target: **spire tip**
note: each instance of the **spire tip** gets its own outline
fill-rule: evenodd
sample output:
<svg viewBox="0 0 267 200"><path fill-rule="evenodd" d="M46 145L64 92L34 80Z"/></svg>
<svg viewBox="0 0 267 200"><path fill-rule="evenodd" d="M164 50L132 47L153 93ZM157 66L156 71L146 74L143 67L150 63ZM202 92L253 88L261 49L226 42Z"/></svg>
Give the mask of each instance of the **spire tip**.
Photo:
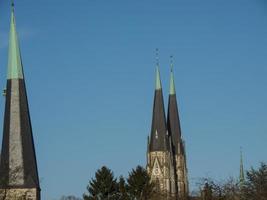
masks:
<svg viewBox="0 0 267 200"><path fill-rule="evenodd" d="M159 65L159 50L160 49L156 48L156 90L157 90L161 89L161 82L160 78Z"/></svg>
<svg viewBox="0 0 267 200"><path fill-rule="evenodd" d="M173 58L174 59L173 55L171 55L170 58L171 68L171 72L173 72L174 64Z"/></svg>
<svg viewBox="0 0 267 200"><path fill-rule="evenodd" d="M159 66L159 50L160 49L156 48L156 65Z"/></svg>
<svg viewBox="0 0 267 200"><path fill-rule="evenodd" d="M14 6L15 8L14 0L11 0L11 8L13 14L14 12Z"/></svg>
<svg viewBox="0 0 267 200"><path fill-rule="evenodd" d="M175 95L176 94L175 89L174 77L173 70L174 66L173 61L173 55L171 55L170 58L171 71L170 84L170 93L168 94L173 95Z"/></svg>

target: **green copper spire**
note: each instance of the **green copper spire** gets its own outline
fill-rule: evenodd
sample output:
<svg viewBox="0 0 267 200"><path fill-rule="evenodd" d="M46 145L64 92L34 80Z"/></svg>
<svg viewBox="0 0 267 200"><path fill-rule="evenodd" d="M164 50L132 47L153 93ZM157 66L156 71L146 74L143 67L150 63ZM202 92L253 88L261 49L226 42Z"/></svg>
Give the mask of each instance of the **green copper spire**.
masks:
<svg viewBox="0 0 267 200"><path fill-rule="evenodd" d="M8 67L8 79L23 79L23 73L22 64L19 46L17 34L16 30L16 26L14 12L14 4L12 0L11 22L10 25L9 45Z"/></svg>
<svg viewBox="0 0 267 200"><path fill-rule="evenodd" d="M172 61L173 57L171 55L171 70L170 85L170 95L175 95L176 92L175 91L174 74L173 71L173 59Z"/></svg>
<svg viewBox="0 0 267 200"><path fill-rule="evenodd" d="M244 172L243 161L242 148L240 151L240 184L243 184L245 180Z"/></svg>
<svg viewBox="0 0 267 200"><path fill-rule="evenodd" d="M156 90L160 90L162 88L161 85L160 74L159 70L159 66L157 66L156 69Z"/></svg>
<svg viewBox="0 0 267 200"><path fill-rule="evenodd" d="M156 71L156 90L160 90L162 88L161 83L160 75L159 66L159 51L160 50L156 49L156 63L157 61L156 66L157 64Z"/></svg>

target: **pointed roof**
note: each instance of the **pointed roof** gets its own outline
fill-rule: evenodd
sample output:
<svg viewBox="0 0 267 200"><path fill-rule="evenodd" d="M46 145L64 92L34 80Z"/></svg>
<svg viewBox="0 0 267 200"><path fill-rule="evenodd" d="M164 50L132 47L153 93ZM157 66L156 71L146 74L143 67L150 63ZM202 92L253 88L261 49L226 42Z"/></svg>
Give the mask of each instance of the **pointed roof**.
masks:
<svg viewBox="0 0 267 200"><path fill-rule="evenodd" d="M156 69L156 82L155 89L158 90L162 89L161 81L160 76L159 66L157 66Z"/></svg>
<svg viewBox="0 0 267 200"><path fill-rule="evenodd" d="M12 2L11 20L10 25L9 44L9 48L8 67L8 79L12 79L23 78L23 69L22 65L21 56L18 39L16 28L15 16L14 11L14 5Z"/></svg>
<svg viewBox="0 0 267 200"><path fill-rule="evenodd" d="M171 95L175 95L176 94L175 87L174 79L173 66L171 68L170 85L170 89L169 94Z"/></svg>
<svg viewBox="0 0 267 200"><path fill-rule="evenodd" d="M240 151L240 175L239 179L241 184L243 184L245 180L244 169L243 163L243 159L242 148Z"/></svg>
<svg viewBox="0 0 267 200"><path fill-rule="evenodd" d="M161 83L159 68L159 65L157 65L156 70L156 84L154 96L153 113L152 119L151 134L149 146L149 151L165 151L169 149L167 134L167 130L165 114L164 103L162 90Z"/></svg>
<svg viewBox="0 0 267 200"><path fill-rule="evenodd" d="M176 154L179 152L184 152L180 149L182 145L178 145L182 143L181 134L181 128L180 123L179 114L176 96L175 86L174 79L173 64L171 64L170 86L169 98L168 105L167 124L169 134L172 138L173 145L174 149L174 153Z"/></svg>
<svg viewBox="0 0 267 200"><path fill-rule="evenodd" d="M0 189L13 188L35 188L39 189L39 180L37 166L34 143L33 137L27 97L25 81L24 82L23 74L20 51L19 48L14 15L14 5L12 5L9 46L8 69L8 73L6 91L6 99L4 119L2 147L1 151L0 174Z"/></svg>

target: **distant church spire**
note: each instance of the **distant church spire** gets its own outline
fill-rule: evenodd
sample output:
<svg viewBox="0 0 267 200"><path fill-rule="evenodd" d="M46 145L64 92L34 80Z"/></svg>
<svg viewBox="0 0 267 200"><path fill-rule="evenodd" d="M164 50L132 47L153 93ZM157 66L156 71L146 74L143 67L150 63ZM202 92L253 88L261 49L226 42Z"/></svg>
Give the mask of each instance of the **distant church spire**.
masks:
<svg viewBox="0 0 267 200"><path fill-rule="evenodd" d="M245 180L244 169L243 162L243 158L242 147L240 150L240 177L239 178L240 184L243 184Z"/></svg>
<svg viewBox="0 0 267 200"><path fill-rule="evenodd" d="M154 89L158 90L162 89L161 81L160 77L159 64L159 52L158 51L160 50L156 49L156 88Z"/></svg>
<svg viewBox="0 0 267 200"><path fill-rule="evenodd" d="M169 100L168 104L167 125L169 134L171 138L172 144L172 148L175 166L176 178L178 195L178 199L187 199L188 195L188 185L187 168L186 159L185 144L182 138L180 121L179 117L179 113L176 94L174 78L173 63L173 58L171 55L171 68L170 81Z"/></svg>
<svg viewBox="0 0 267 200"><path fill-rule="evenodd" d="M171 95L175 95L176 93L175 89L174 76L173 69L174 71L173 67L174 68L173 60L173 56L171 56L171 70L170 85L170 89L169 94Z"/></svg>
<svg viewBox="0 0 267 200"><path fill-rule="evenodd" d="M152 121L150 141L149 147L150 146L149 150L152 151L156 151L167 150L168 148L167 130L166 123L165 113L163 96L161 82L159 67L158 54L158 49L156 53L157 57L156 76L154 99L153 112Z"/></svg>
<svg viewBox="0 0 267 200"><path fill-rule="evenodd" d="M159 70L158 51L157 52L156 77L156 85L154 99L151 133L150 139L148 145L149 146L147 156L147 170L152 180L156 185L157 190L161 193L162 197L158 199L178 199L187 200L188 198L189 187L188 182L188 174L186 160L185 144L181 136L181 130L175 88L173 66L173 57L171 57L171 69L170 86L168 107L167 122L165 117L162 88Z"/></svg>
<svg viewBox="0 0 267 200"><path fill-rule="evenodd" d="M9 40L9 44L8 71L8 79L12 79L21 78L23 79L23 72L22 65L21 56L18 39L16 28L16 25L14 11L14 3L12 0L11 18L10 29Z"/></svg>
<svg viewBox="0 0 267 200"><path fill-rule="evenodd" d="M159 66L157 66L156 69L156 80L155 89L157 90L161 90L162 88L160 76Z"/></svg>
<svg viewBox="0 0 267 200"><path fill-rule="evenodd" d="M166 121L164 105L162 88L159 68L158 49L156 55L157 59L156 66L156 75L153 110L152 119L150 138L148 145L147 162L147 170L150 176L152 181L156 184L157 191L161 193L164 200L176 195L175 176L175 168L173 162L173 155L171 149L171 139L169 136L167 128Z"/></svg>
<svg viewBox="0 0 267 200"><path fill-rule="evenodd" d="M181 138L181 129L179 115L177 100L175 88L174 78L173 63L172 56L171 59L171 67L170 82L169 99L168 106L167 123L169 134L171 135L174 148L174 153L177 154L179 150L180 151L183 151L182 148L183 145L179 145L179 143L182 143ZM182 149L177 149L180 148Z"/></svg>
<svg viewBox="0 0 267 200"><path fill-rule="evenodd" d="M14 9L14 0L11 0L11 8Z"/></svg>
<svg viewBox="0 0 267 200"><path fill-rule="evenodd" d="M0 189L8 189L7 200L11 199L15 199L14 192L16 193L18 199L20 194L25 196L25 194L21 194L23 189L27 189L27 199L38 200L40 195L39 179L38 175L35 151L30 117L25 83L24 79L23 68L20 49L17 35L14 11L14 3L12 0L11 7L11 16L9 40L8 67L6 93L6 99L4 119L4 124L1 157L0 170Z"/></svg>

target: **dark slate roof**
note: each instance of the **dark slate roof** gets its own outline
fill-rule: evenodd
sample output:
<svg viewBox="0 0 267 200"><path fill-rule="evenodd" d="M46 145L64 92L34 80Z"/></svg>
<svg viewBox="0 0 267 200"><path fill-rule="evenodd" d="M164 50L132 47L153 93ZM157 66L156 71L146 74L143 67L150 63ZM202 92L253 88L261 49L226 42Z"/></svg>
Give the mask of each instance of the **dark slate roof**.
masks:
<svg viewBox="0 0 267 200"><path fill-rule="evenodd" d="M149 150L150 152L157 151L164 151L169 150L167 131L165 114L163 97L162 90L163 89L157 89L156 88L154 97L153 114L152 119L151 134L150 139Z"/></svg>
<svg viewBox="0 0 267 200"><path fill-rule="evenodd" d="M168 108L167 123L168 131L171 137L172 137L172 141L174 149L174 153L177 154L178 152L178 143L182 143L181 136L181 129L179 115L177 103L176 96L175 94L170 94L169 97Z"/></svg>
<svg viewBox="0 0 267 200"><path fill-rule="evenodd" d="M0 172L1 181L0 182L0 188L39 188L39 182L36 159L34 143L33 139L31 123L27 99L25 84L24 79L15 80L11 79L7 80L6 100L5 111L3 136L1 157ZM12 142L15 142L10 139L14 133L14 129L16 129L15 133L19 133L20 138L21 139L14 144L21 146L21 150L22 160L23 165L17 170L23 170L23 184L11 184L11 182L16 182L16 175L17 171L10 172L11 163L9 162L12 155L10 155L10 147ZM11 92L13 83L14 85L17 81L19 96L19 101L11 102L12 95L14 95L14 92ZM11 112L12 106L17 106L18 108L19 123L14 121L11 116ZM12 178L8 175L13 173Z"/></svg>

